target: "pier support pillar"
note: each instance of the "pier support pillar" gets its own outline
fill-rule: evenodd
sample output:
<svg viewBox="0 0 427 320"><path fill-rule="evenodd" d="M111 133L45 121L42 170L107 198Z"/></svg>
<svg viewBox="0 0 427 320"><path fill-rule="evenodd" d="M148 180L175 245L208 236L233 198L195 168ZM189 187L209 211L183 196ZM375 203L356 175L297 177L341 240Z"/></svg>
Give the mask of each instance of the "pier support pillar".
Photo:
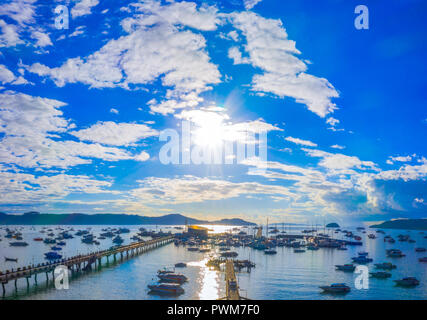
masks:
<svg viewBox="0 0 427 320"><path fill-rule="evenodd" d="M5 294L5 286L3 282L2 283L2 289L3 297Z"/></svg>

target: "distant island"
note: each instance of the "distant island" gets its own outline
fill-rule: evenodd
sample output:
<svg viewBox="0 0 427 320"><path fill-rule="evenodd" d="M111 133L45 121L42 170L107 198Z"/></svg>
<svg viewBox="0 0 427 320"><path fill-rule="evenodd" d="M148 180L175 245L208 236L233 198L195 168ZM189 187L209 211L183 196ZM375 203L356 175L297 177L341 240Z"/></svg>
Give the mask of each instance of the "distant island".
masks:
<svg viewBox="0 0 427 320"><path fill-rule="evenodd" d="M370 226L370 228L389 229L396 229L417 230L427 230L427 219L398 219L396 220L386 221L380 224Z"/></svg>
<svg viewBox="0 0 427 320"><path fill-rule="evenodd" d="M339 228L339 225L336 223L330 223L325 226L328 228Z"/></svg>
<svg viewBox="0 0 427 320"><path fill-rule="evenodd" d="M8 214L0 212L0 225L174 225L195 224L220 225L243 226L254 226L257 224L236 218L230 219L224 219L216 221L210 221L200 220L184 216L180 214L172 214L156 217L141 216L137 215L117 214L84 214L80 213L62 214L42 214L38 212L28 212L20 215L12 214Z"/></svg>

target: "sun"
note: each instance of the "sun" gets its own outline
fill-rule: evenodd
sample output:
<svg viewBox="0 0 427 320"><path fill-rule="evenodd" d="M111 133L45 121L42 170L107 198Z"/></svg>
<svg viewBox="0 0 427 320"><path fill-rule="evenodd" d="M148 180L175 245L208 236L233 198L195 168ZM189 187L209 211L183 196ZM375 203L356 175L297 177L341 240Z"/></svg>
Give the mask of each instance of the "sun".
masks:
<svg viewBox="0 0 427 320"><path fill-rule="evenodd" d="M193 136L194 134L194 143L199 146L204 147L214 148L221 147L224 141L226 129L226 126L220 121L208 121L202 125L197 127L194 131Z"/></svg>

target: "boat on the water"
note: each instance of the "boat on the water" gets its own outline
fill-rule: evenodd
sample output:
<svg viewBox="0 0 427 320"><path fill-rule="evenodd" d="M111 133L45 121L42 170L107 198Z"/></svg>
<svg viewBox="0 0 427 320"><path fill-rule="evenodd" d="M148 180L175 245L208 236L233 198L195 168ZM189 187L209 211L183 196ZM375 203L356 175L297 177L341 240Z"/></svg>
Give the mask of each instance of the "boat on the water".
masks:
<svg viewBox="0 0 427 320"><path fill-rule="evenodd" d="M12 242L8 243L11 245L9 246L19 247L28 246L28 243L26 242L21 242L15 241L17 242Z"/></svg>
<svg viewBox="0 0 427 320"><path fill-rule="evenodd" d="M427 250L426 248L416 248L415 251L418 252L426 252Z"/></svg>
<svg viewBox="0 0 427 320"><path fill-rule="evenodd" d="M398 280L394 280L395 284L399 286L409 287L413 287L419 285L420 282L414 277L407 277Z"/></svg>
<svg viewBox="0 0 427 320"><path fill-rule="evenodd" d="M396 265L394 265L390 262L386 262L382 263L374 264L377 269L390 270L395 269L396 267Z"/></svg>
<svg viewBox="0 0 427 320"><path fill-rule="evenodd" d="M18 262L18 258L11 258L5 257L5 261L8 262Z"/></svg>
<svg viewBox="0 0 427 320"><path fill-rule="evenodd" d="M176 262L175 267L180 268L186 267L188 265L185 263L179 262L181 263L177 263Z"/></svg>
<svg viewBox="0 0 427 320"><path fill-rule="evenodd" d="M264 254L268 255L272 255L277 254L277 251L273 249L265 249L264 252Z"/></svg>
<svg viewBox="0 0 427 320"><path fill-rule="evenodd" d="M219 255L221 255L221 257L230 258L237 257L238 255L238 253L233 251L226 251L228 252L223 252Z"/></svg>
<svg viewBox="0 0 427 320"><path fill-rule="evenodd" d="M158 273L158 275L157 275L161 281L175 283L182 283L187 281L188 280L186 276L181 274L169 273Z"/></svg>
<svg viewBox="0 0 427 320"><path fill-rule="evenodd" d="M343 283L334 283L336 284L332 284L329 286L320 286L320 287L324 292L331 293L346 293L350 292L351 288Z"/></svg>
<svg viewBox="0 0 427 320"><path fill-rule="evenodd" d="M303 253L306 251L304 249L300 249L296 248L296 250L295 248L293 252L296 253Z"/></svg>
<svg viewBox="0 0 427 320"><path fill-rule="evenodd" d="M35 238L34 237L33 241L43 241L43 238L39 237Z"/></svg>
<svg viewBox="0 0 427 320"><path fill-rule="evenodd" d="M354 272L354 271L356 267L352 264L345 264L343 265L335 265L337 271L338 270L348 272Z"/></svg>
<svg viewBox="0 0 427 320"><path fill-rule="evenodd" d="M47 252L49 253L45 253L45 258L49 260L57 260L62 258L62 255L59 254L55 252Z"/></svg>
<svg viewBox="0 0 427 320"><path fill-rule="evenodd" d="M175 295L184 293L184 289L180 286L180 284L171 283L169 284L164 284L152 285L148 285L148 287L152 292L164 294L168 294Z"/></svg>
<svg viewBox="0 0 427 320"><path fill-rule="evenodd" d="M381 271L377 271L379 272L371 272L370 275L375 278L384 279L388 278L392 276L392 274L387 272Z"/></svg>
<svg viewBox="0 0 427 320"><path fill-rule="evenodd" d="M419 262L427 262L427 257L422 257L424 258L419 258Z"/></svg>
<svg viewBox="0 0 427 320"><path fill-rule="evenodd" d="M394 257L392 258L398 257L396 258L405 257L405 254L402 253L401 250L395 249L391 249L387 250L387 256L390 257Z"/></svg>
<svg viewBox="0 0 427 320"><path fill-rule="evenodd" d="M365 256L357 256L359 257L354 257L352 258L353 262L361 264L369 263L373 261L373 259L371 258L369 258Z"/></svg>

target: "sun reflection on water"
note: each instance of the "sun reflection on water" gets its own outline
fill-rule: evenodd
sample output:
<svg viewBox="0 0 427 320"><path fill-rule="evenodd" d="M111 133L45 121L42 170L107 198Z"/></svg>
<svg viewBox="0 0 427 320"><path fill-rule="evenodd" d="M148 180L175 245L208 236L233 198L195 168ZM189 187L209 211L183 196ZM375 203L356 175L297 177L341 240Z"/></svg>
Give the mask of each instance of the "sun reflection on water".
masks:
<svg viewBox="0 0 427 320"><path fill-rule="evenodd" d="M200 268L199 276L198 281L201 286L199 293L199 300L214 300L219 298L219 287L220 277L219 272L214 270L210 270L206 265L208 258L204 258L203 260L199 261L191 262L186 265L191 266L195 266Z"/></svg>

